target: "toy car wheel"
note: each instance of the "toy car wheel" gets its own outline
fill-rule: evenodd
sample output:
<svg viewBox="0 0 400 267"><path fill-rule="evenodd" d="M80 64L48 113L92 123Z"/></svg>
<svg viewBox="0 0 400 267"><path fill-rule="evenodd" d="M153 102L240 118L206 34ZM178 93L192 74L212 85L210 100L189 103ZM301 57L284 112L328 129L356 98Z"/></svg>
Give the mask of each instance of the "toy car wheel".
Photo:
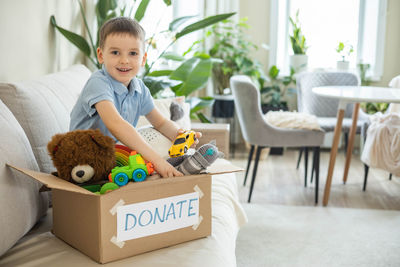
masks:
<svg viewBox="0 0 400 267"><path fill-rule="evenodd" d="M114 178L114 182L119 186L123 186L127 184L129 180L129 178L127 174L123 173L119 173L117 174L116 174Z"/></svg>
<svg viewBox="0 0 400 267"><path fill-rule="evenodd" d="M133 176L134 181L138 182L143 181L145 180L147 175L146 172L142 169L138 169L134 171L132 176Z"/></svg>
<svg viewBox="0 0 400 267"><path fill-rule="evenodd" d="M184 149L184 153L185 153L189 150L188 149L185 145Z"/></svg>

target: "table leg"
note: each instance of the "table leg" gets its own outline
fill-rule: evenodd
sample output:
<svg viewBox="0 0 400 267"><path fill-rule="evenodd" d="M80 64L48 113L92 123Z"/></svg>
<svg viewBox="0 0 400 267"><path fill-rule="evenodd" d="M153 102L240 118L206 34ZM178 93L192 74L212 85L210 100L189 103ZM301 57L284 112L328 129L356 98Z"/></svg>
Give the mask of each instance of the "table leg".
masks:
<svg viewBox="0 0 400 267"><path fill-rule="evenodd" d="M335 127L334 133L334 137L331 150L330 157L328 172L325 187L323 201L323 206L326 206L328 202L329 198L330 190L334 168L338 147L341 131L343 118L344 116L344 109L339 103L339 107L337 115L337 123Z"/></svg>
<svg viewBox="0 0 400 267"><path fill-rule="evenodd" d="M356 134L358 117L359 108L360 104L355 102L354 107L352 119L352 125L350 131L350 135L349 137L347 151L345 165L343 177L343 182L346 183L349 169L350 164L351 160L355 134Z"/></svg>

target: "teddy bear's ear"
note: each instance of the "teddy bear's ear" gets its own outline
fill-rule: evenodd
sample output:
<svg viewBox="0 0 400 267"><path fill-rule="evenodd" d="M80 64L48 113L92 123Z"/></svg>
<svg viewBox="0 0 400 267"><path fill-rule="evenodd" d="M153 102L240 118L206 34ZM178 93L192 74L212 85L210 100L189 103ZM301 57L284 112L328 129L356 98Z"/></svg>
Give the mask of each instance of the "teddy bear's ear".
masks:
<svg viewBox="0 0 400 267"><path fill-rule="evenodd" d="M100 130L96 129L97 130L94 130L90 133L92 141L98 145L99 146L105 148L114 147L115 143L113 139L111 137L107 136L104 135Z"/></svg>
<svg viewBox="0 0 400 267"><path fill-rule="evenodd" d="M53 136L51 140L47 145L47 149L50 155L53 157L59 148L61 141L64 138L65 134L57 134Z"/></svg>

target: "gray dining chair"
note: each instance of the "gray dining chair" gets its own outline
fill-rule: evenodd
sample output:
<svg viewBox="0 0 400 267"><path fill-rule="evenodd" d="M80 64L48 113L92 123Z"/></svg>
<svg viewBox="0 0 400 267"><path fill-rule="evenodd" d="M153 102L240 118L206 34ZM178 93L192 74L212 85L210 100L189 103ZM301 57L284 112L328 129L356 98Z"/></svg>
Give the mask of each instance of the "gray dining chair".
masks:
<svg viewBox="0 0 400 267"><path fill-rule="evenodd" d="M317 117L320 127L326 132L333 132L336 125L339 100L329 98L325 98L317 95L312 92L312 88L322 86L357 86L360 82L358 76L352 73L346 72L304 72L296 78L297 89L298 111L314 115ZM352 116L354 104L348 104L346 107L345 114L342 125L342 131L345 137L345 152L346 154L348 136L352 123ZM368 121L368 115L360 110L358 118L356 134L362 133L362 129L365 122ZM299 166L303 151L305 151L305 160L307 163L308 152L308 148L302 148L300 151L297 163L297 169Z"/></svg>
<svg viewBox="0 0 400 267"><path fill-rule="evenodd" d="M240 75L235 75L229 80L234 97L235 109L239 121L242 134L244 138L251 146L246 170L245 179L246 180L254 152L257 147L248 201L250 203L255 182L261 150L267 147L309 147L313 149L314 163L314 169L316 174L315 185L315 203L318 203L319 171L319 165L320 147L324 138L324 131L319 131L296 129L278 128L268 123L265 118L261 110L260 101L260 93L248 76Z"/></svg>

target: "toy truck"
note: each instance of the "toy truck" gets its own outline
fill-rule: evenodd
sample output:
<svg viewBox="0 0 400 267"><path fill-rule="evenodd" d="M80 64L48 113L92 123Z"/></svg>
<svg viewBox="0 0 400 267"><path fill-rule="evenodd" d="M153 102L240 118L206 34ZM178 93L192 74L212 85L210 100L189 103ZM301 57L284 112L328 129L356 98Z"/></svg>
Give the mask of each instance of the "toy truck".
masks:
<svg viewBox="0 0 400 267"><path fill-rule="evenodd" d="M114 183L119 186L123 186L127 184L130 180L134 180L135 182L144 181L148 175L150 175L154 172L154 168L152 163L144 160L142 156L135 151L132 151L129 157L129 165L127 166L117 167L113 168L109 176L109 181Z"/></svg>

